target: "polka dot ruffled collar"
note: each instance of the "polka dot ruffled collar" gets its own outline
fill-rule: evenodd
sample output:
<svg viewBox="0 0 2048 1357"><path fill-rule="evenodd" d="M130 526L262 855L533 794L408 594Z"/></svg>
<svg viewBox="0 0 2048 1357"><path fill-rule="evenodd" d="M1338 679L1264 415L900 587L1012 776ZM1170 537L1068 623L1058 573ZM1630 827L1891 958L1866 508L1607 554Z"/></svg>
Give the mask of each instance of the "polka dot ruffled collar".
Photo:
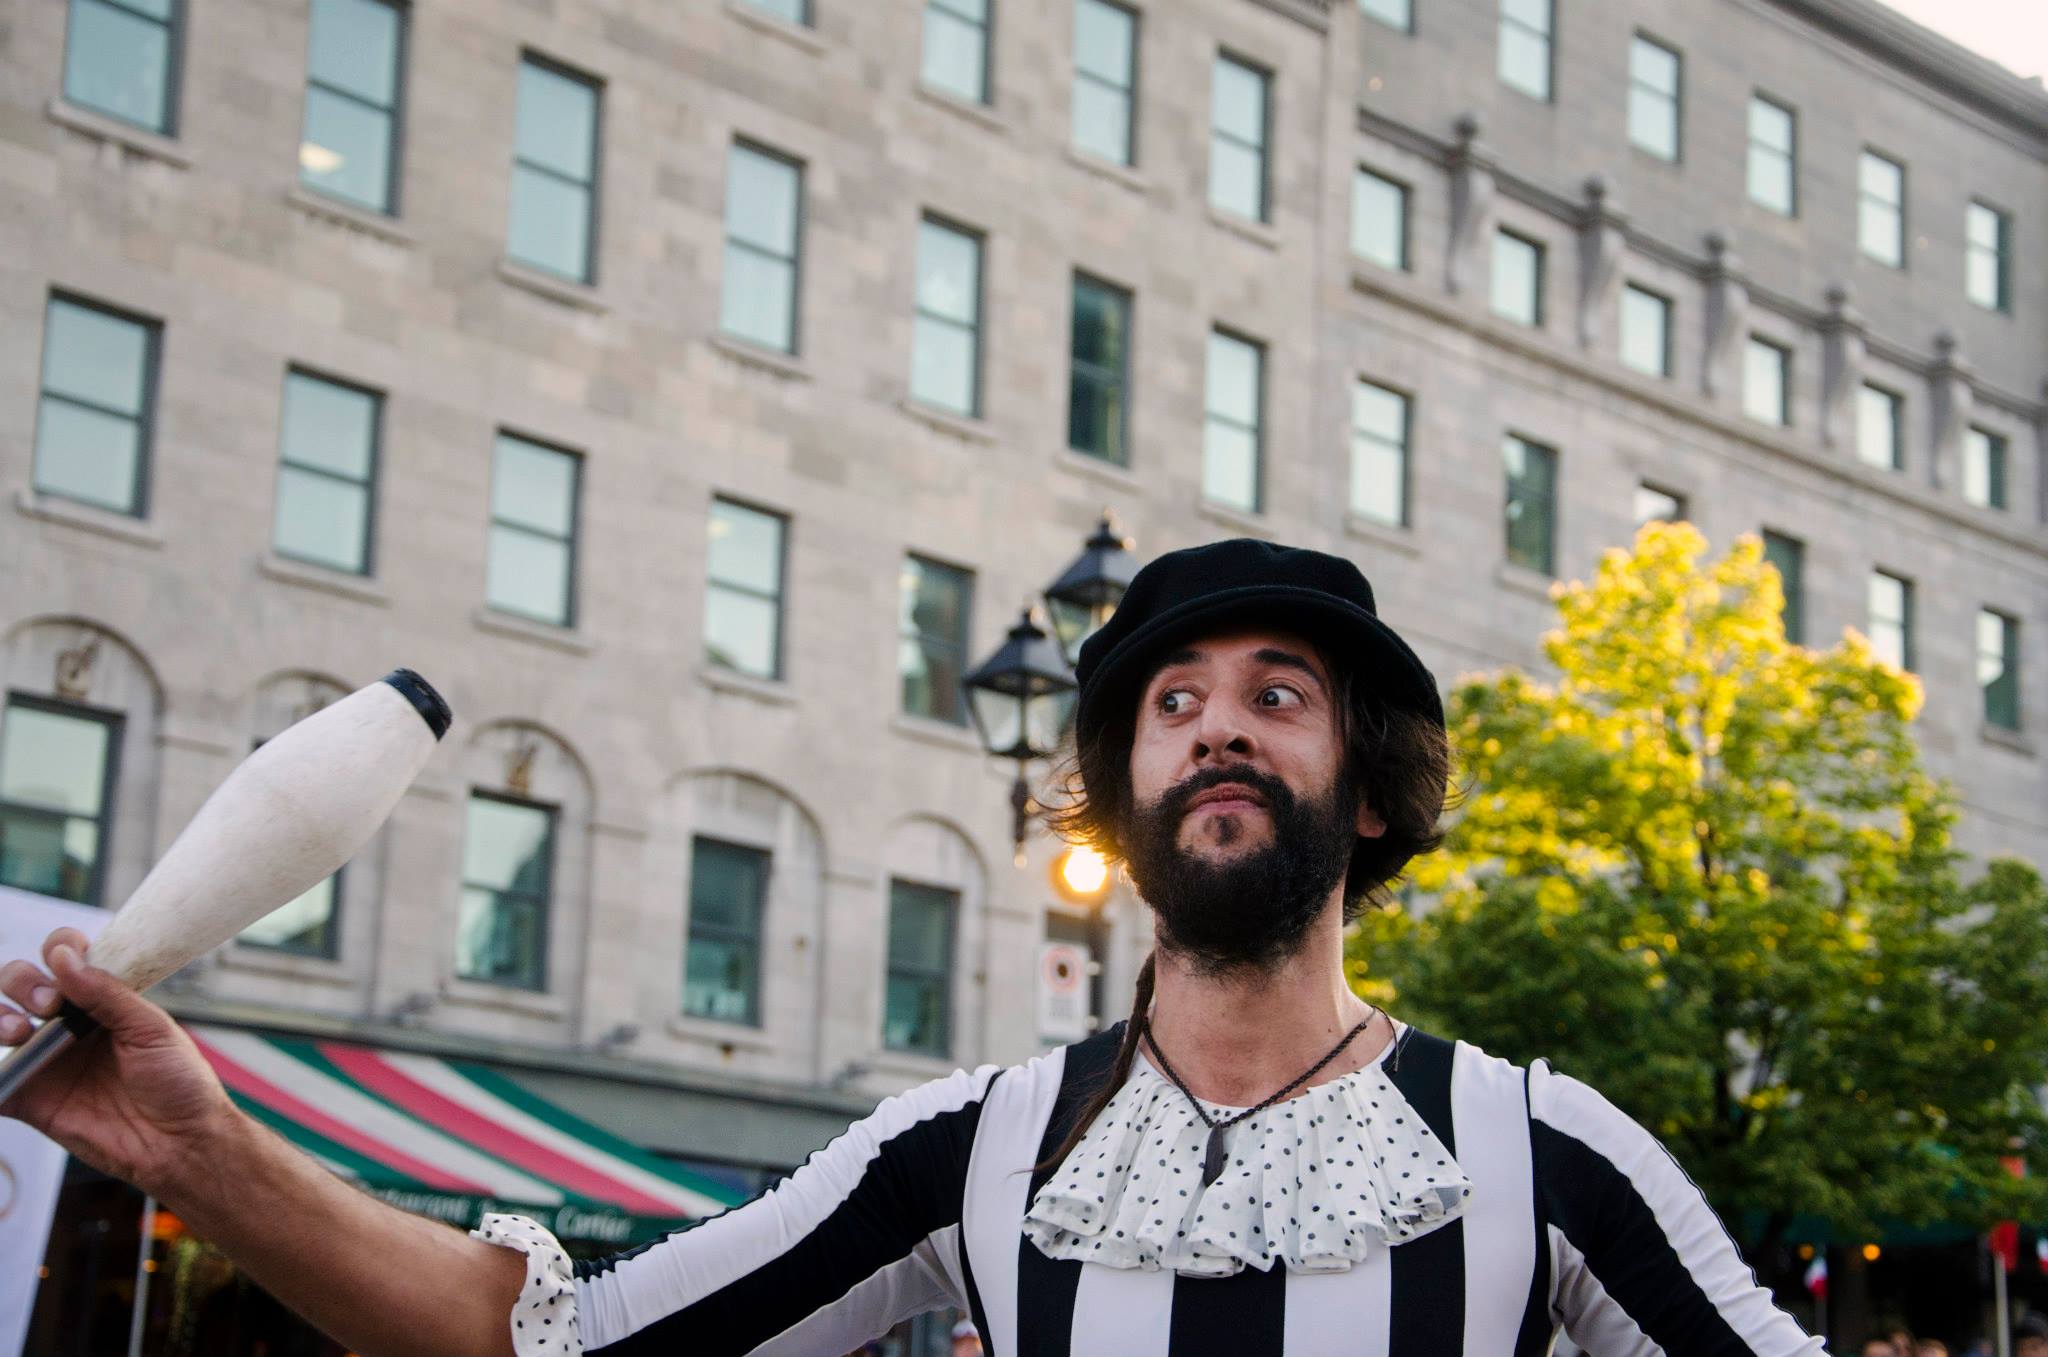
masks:
<svg viewBox="0 0 2048 1357"><path fill-rule="evenodd" d="M1296 1272L1340 1272L1367 1258L1372 1250L1419 1237L1464 1214L1471 1181L1382 1069L1385 1051L1378 1061L1315 1086L1228 1129L1225 1169L1206 1189L1200 1183L1208 1130L1184 1096L1140 1053L1131 1075L1029 1205L1023 1231L1048 1257L1198 1276L1222 1276L1279 1263ZM1238 1109L1203 1103L1212 1117L1226 1117Z"/></svg>

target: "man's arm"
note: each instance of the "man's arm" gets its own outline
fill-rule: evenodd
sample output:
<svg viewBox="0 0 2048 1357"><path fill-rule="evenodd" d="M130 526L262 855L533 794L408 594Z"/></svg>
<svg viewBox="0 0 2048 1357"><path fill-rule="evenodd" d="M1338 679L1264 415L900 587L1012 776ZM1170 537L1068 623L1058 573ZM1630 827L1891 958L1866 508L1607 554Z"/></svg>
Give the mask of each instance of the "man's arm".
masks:
<svg viewBox="0 0 2048 1357"><path fill-rule="evenodd" d="M511 1312L526 1272L521 1255L391 1207L353 1188L236 1109L205 1059L168 1014L82 959L86 940L74 930L58 930L44 945L47 973L19 960L0 968L0 993L25 1011L48 1017L65 997L99 1021L104 1031L63 1054L0 1109L48 1135L86 1163L135 1184L165 1203L282 1302L364 1357L512 1357ZM29 1026L23 1014L0 1002L0 1051L25 1041Z"/></svg>

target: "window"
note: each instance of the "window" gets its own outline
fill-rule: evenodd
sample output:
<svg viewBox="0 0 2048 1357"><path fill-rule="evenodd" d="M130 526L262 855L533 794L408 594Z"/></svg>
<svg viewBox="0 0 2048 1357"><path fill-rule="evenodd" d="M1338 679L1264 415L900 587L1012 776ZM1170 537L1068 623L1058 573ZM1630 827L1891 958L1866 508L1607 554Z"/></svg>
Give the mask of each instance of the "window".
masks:
<svg viewBox="0 0 2048 1357"><path fill-rule="evenodd" d="M33 473L34 489L137 517L144 516L160 329L156 324L86 303L53 295L48 303Z"/></svg>
<svg viewBox="0 0 2048 1357"><path fill-rule="evenodd" d="M742 0L747 4L794 25L809 26L811 22L809 0Z"/></svg>
<svg viewBox="0 0 2048 1357"><path fill-rule="evenodd" d="M1805 634L1803 615L1803 567L1804 543L1798 539L1765 529L1762 535L1764 560L1776 568L1780 576L1784 605L1782 615L1785 637L1790 644L1804 644Z"/></svg>
<svg viewBox="0 0 2048 1357"><path fill-rule="evenodd" d="M63 97L68 101L165 136L175 135L176 79L182 0L72 0L65 50Z"/></svg>
<svg viewBox="0 0 2048 1357"><path fill-rule="evenodd" d="M2010 311L2011 223L2008 214L1974 200L1966 208L1966 292L1970 301L1984 308L1999 311Z"/></svg>
<svg viewBox="0 0 2048 1357"><path fill-rule="evenodd" d="M1865 383L1859 389L1857 403L1857 452L1859 460L1868 465L1896 470L1903 468L1902 425L1902 398L1895 393Z"/></svg>
<svg viewBox="0 0 2048 1357"><path fill-rule="evenodd" d="M1792 110L1758 94L1751 96L1748 120L1747 190L1751 201L1785 217L1796 216L1796 139L1795 116Z"/></svg>
<svg viewBox="0 0 2048 1357"><path fill-rule="evenodd" d="M712 664L761 679L782 679L782 609L784 584L786 520L780 515L723 499L714 499L711 509L707 577L706 658Z"/></svg>
<svg viewBox="0 0 2048 1357"><path fill-rule="evenodd" d="M1668 377L1671 373L1671 303L1668 298L1628 283L1622 290L1620 352L1623 364L1646 375Z"/></svg>
<svg viewBox="0 0 2048 1357"><path fill-rule="evenodd" d="M731 150L727 191L721 326L724 333L778 352L793 353L797 350L796 322L799 274L799 244L802 209L802 168L795 161L743 143L735 143Z"/></svg>
<svg viewBox="0 0 2048 1357"><path fill-rule="evenodd" d="M492 608L562 627L573 626L575 605L574 580L580 473L579 456L507 433L500 433L495 444L486 600Z"/></svg>
<svg viewBox="0 0 2048 1357"><path fill-rule="evenodd" d="M18 695L10 698L0 719L0 884L89 905L102 905L105 849L121 725L119 717Z"/></svg>
<svg viewBox="0 0 2048 1357"><path fill-rule="evenodd" d="M1867 150L1862 153L1859 164L1859 246L1867 257L1894 268L1904 267L1904 167L1877 153Z"/></svg>
<svg viewBox="0 0 2048 1357"><path fill-rule="evenodd" d="M1389 526L1408 527L1408 478L1410 423L1410 400L1406 395L1362 379L1354 385L1352 409L1352 442L1351 511L1363 518Z"/></svg>
<svg viewBox="0 0 2048 1357"><path fill-rule="evenodd" d="M337 914L340 884L345 867L336 870L297 897L242 929L237 936L238 943L288 953L333 959L337 954L338 942ZM259 739L253 745L260 749L264 741Z"/></svg>
<svg viewBox="0 0 2048 1357"><path fill-rule="evenodd" d="M1504 84L1536 99L1550 101L1552 86L1552 44L1554 17L1554 0L1501 0L1498 41L1498 77Z"/></svg>
<svg viewBox="0 0 2048 1357"><path fill-rule="evenodd" d="M555 810L545 806L474 792L468 800L456 963L458 977L535 991L546 989L547 931L551 897Z"/></svg>
<svg viewBox="0 0 2048 1357"><path fill-rule="evenodd" d="M989 50L990 10L993 0L926 0L922 76L924 84L962 99L983 105L989 102L988 60Z"/></svg>
<svg viewBox="0 0 2048 1357"><path fill-rule="evenodd" d="M760 1022L762 928L771 863L769 852L702 837L693 839L683 1009L691 1017L758 1026Z"/></svg>
<svg viewBox="0 0 2048 1357"><path fill-rule="evenodd" d="M1075 0L1075 72L1071 107L1073 143L1077 149L1122 166L1134 162L1134 105L1138 19L1136 13L1105 0Z"/></svg>
<svg viewBox="0 0 2048 1357"><path fill-rule="evenodd" d="M1789 349L1752 334L1746 343L1744 357L1743 405L1746 414L1763 423L1782 427L1790 424L1789 404L1791 353Z"/></svg>
<svg viewBox="0 0 2048 1357"><path fill-rule="evenodd" d="M1505 230L1498 230L1495 235L1492 255L1491 302L1495 315L1532 327L1541 326L1543 319L1544 251L1542 245Z"/></svg>
<svg viewBox="0 0 2048 1357"><path fill-rule="evenodd" d="M891 879L884 1029L884 1045L889 1049L945 1058L950 1054L951 981L954 923L959 897L956 891Z"/></svg>
<svg viewBox="0 0 2048 1357"><path fill-rule="evenodd" d="M972 572L911 554L906 556L900 579L899 670L902 711L910 714L956 724L966 724L967 712L961 681L966 667L973 578Z"/></svg>
<svg viewBox="0 0 2048 1357"><path fill-rule="evenodd" d="M284 392L280 460L272 547L279 554L359 575L369 575L375 479L382 399L373 392L297 370L287 373Z"/></svg>
<svg viewBox="0 0 2048 1357"><path fill-rule="evenodd" d="M404 36L404 10L389 0L315 0L311 7L307 86L299 158L302 184L380 214L394 212L395 150Z"/></svg>
<svg viewBox="0 0 2048 1357"><path fill-rule="evenodd" d="M1354 173L1352 205L1352 253L1384 268L1403 269L1408 267L1407 231L1408 191L1406 185L1361 167Z"/></svg>
<svg viewBox="0 0 2048 1357"><path fill-rule="evenodd" d="M530 56L523 58L518 78L516 144L512 184L508 252L513 260L581 283L593 282L593 250L599 123L599 89L596 83Z"/></svg>
<svg viewBox="0 0 2048 1357"><path fill-rule="evenodd" d="M1986 724L2010 730L2020 729L2018 620L1991 609L1983 609L1978 613L1976 630L1977 676L1983 695L1983 719Z"/></svg>
<svg viewBox="0 0 2048 1357"><path fill-rule="evenodd" d="M1413 31L1412 0L1358 0L1362 14L1405 34Z"/></svg>
<svg viewBox="0 0 2048 1357"><path fill-rule="evenodd" d="M1516 564L1547 575L1554 573L1555 502L1557 454L1554 449L1509 434L1503 443L1506 484L1505 514L1507 559Z"/></svg>
<svg viewBox="0 0 2048 1357"><path fill-rule="evenodd" d="M1218 55L1213 71L1209 201L1212 207L1255 221L1266 222L1269 213L1266 156L1270 103L1269 74L1226 55Z"/></svg>
<svg viewBox="0 0 2048 1357"><path fill-rule="evenodd" d="M1630 144L1660 159L1676 162L1680 152L1680 103L1681 59L1678 53L1640 34L1632 40L1630 52L1630 82L1627 120Z"/></svg>
<svg viewBox="0 0 2048 1357"><path fill-rule="evenodd" d="M1633 503L1634 520L1638 526L1654 521L1676 523L1688 520L1685 497L1643 482L1635 488Z"/></svg>
<svg viewBox="0 0 2048 1357"><path fill-rule="evenodd" d="M981 414L980 335L982 239L977 235L928 217L921 221L918 250L911 397L924 404L972 418Z"/></svg>
<svg viewBox="0 0 2048 1357"><path fill-rule="evenodd" d="M2007 509L2007 441L2005 437L1972 426L1965 433L1963 447L1962 487L1965 501L1976 506L1997 509Z"/></svg>
<svg viewBox="0 0 2048 1357"><path fill-rule="evenodd" d="M1911 582L1882 571L1873 571L1868 581L1868 632L1872 647L1877 657L1900 669L1914 669L1913 602Z"/></svg>
<svg viewBox="0 0 2048 1357"><path fill-rule="evenodd" d="M1262 483L1263 346L1218 329L1210 335L1206 365L1203 494L1212 503L1247 512L1261 509Z"/></svg>
<svg viewBox="0 0 2048 1357"><path fill-rule="evenodd" d="M1132 302L1129 292L1077 273L1073 283L1068 447L1119 466L1129 466L1128 401Z"/></svg>

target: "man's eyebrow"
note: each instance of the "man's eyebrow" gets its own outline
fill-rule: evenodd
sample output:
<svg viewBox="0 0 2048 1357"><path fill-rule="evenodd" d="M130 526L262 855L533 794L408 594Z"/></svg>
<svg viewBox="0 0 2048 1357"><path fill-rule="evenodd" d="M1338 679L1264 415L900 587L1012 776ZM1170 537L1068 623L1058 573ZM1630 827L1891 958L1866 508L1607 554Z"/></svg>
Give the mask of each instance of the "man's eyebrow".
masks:
<svg viewBox="0 0 2048 1357"><path fill-rule="evenodd" d="M1304 657L1293 652L1267 646L1255 652L1253 658L1261 663L1295 669L1308 676L1320 688L1326 686L1321 676L1313 665Z"/></svg>
<svg viewBox="0 0 2048 1357"><path fill-rule="evenodd" d="M1152 671L1152 680L1156 680L1162 674L1174 668L1199 662L1205 658L1205 652L1195 648L1184 648L1167 654L1159 661Z"/></svg>

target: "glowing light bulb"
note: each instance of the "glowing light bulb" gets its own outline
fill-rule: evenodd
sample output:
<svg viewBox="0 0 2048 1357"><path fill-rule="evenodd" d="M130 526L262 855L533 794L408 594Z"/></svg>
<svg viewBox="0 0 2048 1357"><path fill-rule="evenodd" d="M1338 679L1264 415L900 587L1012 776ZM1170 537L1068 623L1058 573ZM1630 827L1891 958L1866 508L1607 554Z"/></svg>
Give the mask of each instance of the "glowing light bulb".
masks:
<svg viewBox="0 0 2048 1357"><path fill-rule="evenodd" d="M1062 854L1058 869L1059 881L1065 892L1074 898L1089 899L1099 895L1108 882L1109 864L1098 851L1085 845L1073 845Z"/></svg>

